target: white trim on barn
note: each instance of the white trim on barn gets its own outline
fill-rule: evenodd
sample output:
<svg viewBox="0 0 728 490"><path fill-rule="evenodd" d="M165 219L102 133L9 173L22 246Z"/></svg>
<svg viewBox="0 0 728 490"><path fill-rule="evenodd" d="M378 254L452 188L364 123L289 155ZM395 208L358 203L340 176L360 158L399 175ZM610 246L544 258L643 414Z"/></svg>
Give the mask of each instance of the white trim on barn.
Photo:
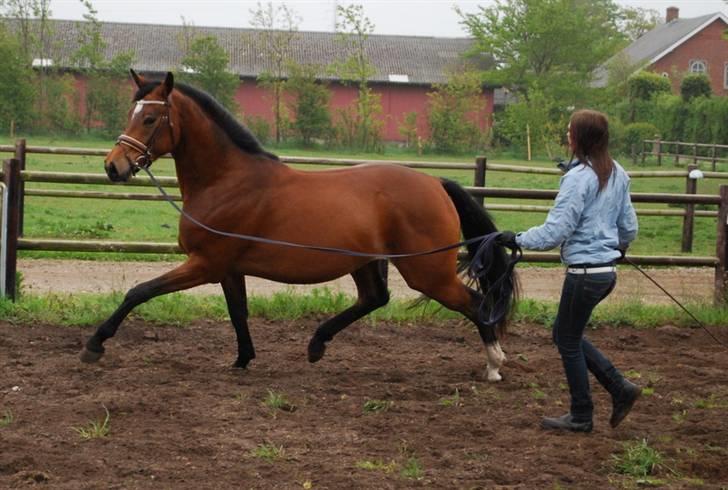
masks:
<svg viewBox="0 0 728 490"><path fill-rule="evenodd" d="M405 74L389 74L387 79L391 82L396 83L409 83L409 76Z"/></svg>

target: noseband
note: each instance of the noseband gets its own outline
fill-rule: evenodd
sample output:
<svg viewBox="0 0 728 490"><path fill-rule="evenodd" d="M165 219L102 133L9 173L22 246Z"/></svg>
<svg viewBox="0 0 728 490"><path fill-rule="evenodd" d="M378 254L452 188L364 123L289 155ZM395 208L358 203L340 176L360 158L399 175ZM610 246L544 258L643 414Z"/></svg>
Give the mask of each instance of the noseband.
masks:
<svg viewBox="0 0 728 490"><path fill-rule="evenodd" d="M144 105L163 105L167 108L166 113L160 117L152 133L148 139L146 144L132 137L122 133L117 139L116 145L124 145L141 153L132 163L133 171L135 174L141 169L149 167L155 159L151 151L153 145L162 124L166 121L170 131L171 142L174 142L173 125L169 116L169 109L170 105L168 101L146 100L138 100L136 104L135 112L140 111Z"/></svg>

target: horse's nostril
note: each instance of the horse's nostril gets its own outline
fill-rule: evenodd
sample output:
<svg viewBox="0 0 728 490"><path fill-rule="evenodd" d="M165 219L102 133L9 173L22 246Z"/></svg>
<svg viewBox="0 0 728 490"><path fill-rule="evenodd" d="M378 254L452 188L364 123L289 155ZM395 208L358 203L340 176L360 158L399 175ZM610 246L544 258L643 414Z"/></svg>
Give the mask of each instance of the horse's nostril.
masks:
<svg viewBox="0 0 728 490"><path fill-rule="evenodd" d="M113 162L108 165L107 170L107 175L108 175L110 179L114 180L114 179L118 178L119 175L117 170Z"/></svg>

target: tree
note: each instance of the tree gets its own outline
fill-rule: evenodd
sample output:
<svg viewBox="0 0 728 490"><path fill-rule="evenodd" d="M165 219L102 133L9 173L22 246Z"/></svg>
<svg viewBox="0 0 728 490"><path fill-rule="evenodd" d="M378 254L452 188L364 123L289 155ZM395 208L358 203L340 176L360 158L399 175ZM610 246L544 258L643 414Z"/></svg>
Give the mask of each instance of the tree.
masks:
<svg viewBox="0 0 728 490"><path fill-rule="evenodd" d="M639 38L663 22L662 16L657 10L638 7L633 7L625 6L620 9L618 25L619 31L626 37L628 41L633 41Z"/></svg>
<svg viewBox="0 0 728 490"><path fill-rule="evenodd" d="M2 9L2 15L6 22L13 22L17 27L17 34L23 53L23 57L28 66L37 58L35 88L36 114L42 121L47 120L47 113L51 95L49 74L54 70L52 63L57 46L53 45L50 41L52 35L50 0L1 0L0 5Z"/></svg>
<svg viewBox="0 0 728 490"><path fill-rule="evenodd" d="M368 80L375 72L375 67L368 58L366 49L367 39L374 29L374 25L365 15L362 5L352 5L344 6L338 5L336 27L339 41L348 55L344 60L334 64L333 69L339 76L341 80L355 83L358 88L358 96L355 108L351 107L340 113L343 125L344 137L348 142L365 150L377 149L381 144L382 121L378 119L382 109L379 95L374 93L368 85Z"/></svg>
<svg viewBox="0 0 728 490"><path fill-rule="evenodd" d="M256 49L265 59L268 67L258 75L260 85L269 89L273 95L273 104L275 139L277 143L281 141L281 131L285 117L284 111L283 96L287 73L286 69L292 59L292 47L297 35L298 25L301 19L294 11L288 8L285 4L281 4L275 9L270 1L264 7L259 1L256 10L251 10L252 18L250 22L252 27L259 30L251 39Z"/></svg>
<svg viewBox="0 0 728 490"><path fill-rule="evenodd" d="M330 92L326 85L316 79L319 68L313 65L305 65L291 64L288 69L290 76L285 86L286 91L294 97L291 104L295 117L293 127L300 137L303 145L310 145L315 138L326 138L331 131L331 119L329 110Z"/></svg>
<svg viewBox="0 0 728 490"><path fill-rule="evenodd" d="M196 36L190 44L190 48L181 61L182 71L178 76L181 81L190 83L206 91L231 112L237 112L237 105L234 98L235 93L239 84L239 76L228 71L228 65L229 55L214 36Z"/></svg>
<svg viewBox="0 0 728 490"><path fill-rule="evenodd" d="M129 88L126 80L128 69L132 64L134 56L131 52L117 54L110 60L106 59L104 51L107 45L102 35L101 24L97 17L97 13L90 0L80 0L87 10L83 17L86 22L78 24L78 49L72 54L71 59L76 70L86 76L87 85L85 93L85 105L84 124L86 131L90 131L95 122L103 123L105 134L113 134L123 129L126 108L129 98Z"/></svg>
<svg viewBox="0 0 728 490"><path fill-rule="evenodd" d="M4 26L0 24L0 125L3 129L25 124L30 122L32 118L33 98L32 86L27 83L32 76L32 72L26 61L24 49L14 38L9 35Z"/></svg>
<svg viewBox="0 0 728 490"><path fill-rule="evenodd" d="M431 133L431 144L435 151L447 153L461 153L466 150L475 149L480 139L480 129L477 122L484 108L482 97L482 88L478 74L472 71L453 75L447 84L435 85L434 90L428 94L429 100L429 110L428 117Z"/></svg>
<svg viewBox="0 0 728 490"><path fill-rule="evenodd" d="M479 12L466 14L457 9L462 23L476 41L472 51L492 54L496 62L495 68L484 71L485 81L505 86L517 95L526 96L535 83L557 100L563 100L565 105L578 105L585 98L593 70L607 59L624 40L617 27L619 9L612 0L497 0L493 7L480 7Z"/></svg>

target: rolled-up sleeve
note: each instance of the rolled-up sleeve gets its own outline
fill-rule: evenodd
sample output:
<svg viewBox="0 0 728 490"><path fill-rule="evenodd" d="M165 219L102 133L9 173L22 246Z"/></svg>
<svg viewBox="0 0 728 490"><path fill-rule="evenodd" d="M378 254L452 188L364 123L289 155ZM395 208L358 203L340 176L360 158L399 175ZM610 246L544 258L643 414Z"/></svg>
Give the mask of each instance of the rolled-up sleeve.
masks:
<svg viewBox="0 0 728 490"><path fill-rule="evenodd" d="M638 230L638 223L636 213L631 201L629 185L628 184L622 204L622 208L617 220L618 236L620 248L623 248L627 246L636 238Z"/></svg>
<svg viewBox="0 0 728 490"><path fill-rule="evenodd" d="M585 206L588 184L584 179L580 179L571 172L562 177L560 189L553 206L549 212L544 225L537 226L517 235L516 240L521 247L533 250L550 250L562 244L576 229Z"/></svg>

